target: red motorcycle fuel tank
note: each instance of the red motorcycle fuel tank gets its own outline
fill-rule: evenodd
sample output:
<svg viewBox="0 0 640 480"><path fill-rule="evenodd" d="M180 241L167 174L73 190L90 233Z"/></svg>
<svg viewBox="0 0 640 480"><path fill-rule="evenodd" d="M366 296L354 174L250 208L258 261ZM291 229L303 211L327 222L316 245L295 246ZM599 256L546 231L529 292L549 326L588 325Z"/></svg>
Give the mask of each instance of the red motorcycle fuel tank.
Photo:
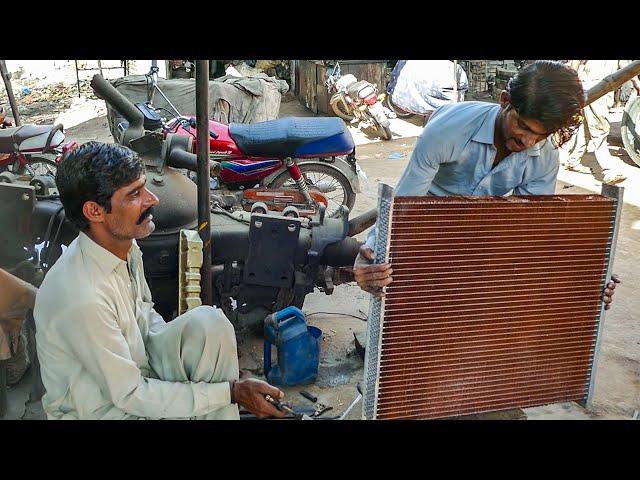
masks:
<svg viewBox="0 0 640 480"><path fill-rule="evenodd" d="M278 170L284 165L284 160L276 158L250 157L241 152L234 140L230 137L228 125L210 120L209 125L210 130L217 134L217 138L210 137L210 158L221 163L220 178L226 185L257 183ZM191 135L196 136L196 128L186 127L180 125L175 133L179 135ZM194 141L194 153L197 153L197 142Z"/></svg>

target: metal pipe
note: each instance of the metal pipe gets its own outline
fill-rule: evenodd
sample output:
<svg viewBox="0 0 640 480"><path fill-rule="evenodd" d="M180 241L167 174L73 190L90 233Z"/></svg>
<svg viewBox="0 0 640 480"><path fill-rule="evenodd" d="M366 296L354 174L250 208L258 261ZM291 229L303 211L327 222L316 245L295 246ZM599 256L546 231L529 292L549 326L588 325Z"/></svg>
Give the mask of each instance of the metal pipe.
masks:
<svg viewBox="0 0 640 480"><path fill-rule="evenodd" d="M593 102L609 92L615 90L627 81L640 74L640 60L636 60L618 71L607 76L597 84L591 88L586 93L586 101L585 106Z"/></svg>
<svg viewBox="0 0 640 480"><path fill-rule="evenodd" d="M90 83L93 90L121 114L129 123L129 129L143 129L144 121L144 115L136 108L132 102L128 99L99 74L95 74ZM141 132L141 135L145 132Z"/></svg>
<svg viewBox="0 0 640 480"><path fill-rule="evenodd" d="M79 74L78 61L74 59L75 65L76 76L77 82L78 98L82 97L81 96L80 85Z"/></svg>
<svg viewBox="0 0 640 480"><path fill-rule="evenodd" d="M203 263L201 269L201 298L203 305L212 305L211 265L212 263L211 246L210 189L209 155L210 151L209 138L209 121L208 117L209 101L208 95L209 87L209 60L196 60L196 107L197 153L198 168L197 173L198 203L198 231L203 243Z"/></svg>
<svg viewBox="0 0 640 480"><path fill-rule="evenodd" d="M135 107L133 103L129 100L98 73L92 79L90 84L96 94L102 98L120 113L130 124L122 136L120 143L128 147L131 140L144 136L144 115Z"/></svg>
<svg viewBox="0 0 640 480"><path fill-rule="evenodd" d="M347 237L344 239L326 246L323 253L322 258L323 264L335 267L352 266L358 254L360 248L363 242L351 237Z"/></svg>
<svg viewBox="0 0 640 480"><path fill-rule="evenodd" d="M374 225L377 219L377 209L374 208L356 217L349 220L348 225L349 225L348 236L351 237L360 233L370 227Z"/></svg>
<svg viewBox="0 0 640 480"><path fill-rule="evenodd" d="M457 72L458 63L457 60L453 60L453 64L454 66L453 71L454 75L454 96L455 100L453 101L457 102L459 101L458 92L458 81L459 83Z"/></svg>
<svg viewBox="0 0 640 480"><path fill-rule="evenodd" d="M6 65L5 60L0 60L0 72L4 82L7 94L12 111L14 120L14 126L20 126L21 122L17 105L13 91L10 79L10 75L8 72Z"/></svg>
<svg viewBox="0 0 640 480"><path fill-rule="evenodd" d="M174 148L171 152L168 159L168 165L177 168L184 168L193 171L197 171L198 165L198 156L194 154L185 151L178 148Z"/></svg>

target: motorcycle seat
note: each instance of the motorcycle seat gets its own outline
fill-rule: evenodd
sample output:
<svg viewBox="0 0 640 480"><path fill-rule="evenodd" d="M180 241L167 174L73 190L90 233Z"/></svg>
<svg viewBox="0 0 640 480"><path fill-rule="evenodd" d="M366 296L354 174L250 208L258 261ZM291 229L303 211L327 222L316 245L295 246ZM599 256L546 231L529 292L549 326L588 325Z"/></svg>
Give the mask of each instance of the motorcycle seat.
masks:
<svg viewBox="0 0 640 480"><path fill-rule="evenodd" d="M268 121L252 124L244 124L232 123L229 127L229 133L240 149L246 155L262 157L271 156L282 158L291 157L297 158L349 154L354 148L354 143L350 133L341 119L337 118L318 118L288 117L281 119Z"/></svg>
<svg viewBox="0 0 640 480"><path fill-rule="evenodd" d="M350 96L357 99L360 96L359 93L362 89L366 87L370 87L370 89L373 93L373 88L370 82L362 80L351 84L347 87L347 91Z"/></svg>
<svg viewBox="0 0 640 480"><path fill-rule="evenodd" d="M25 140L45 134L50 133L55 127L51 125L38 126L40 125L23 125L23 126L4 128L6 129L0 129L0 152L5 153L10 153L16 151L16 146L20 145Z"/></svg>

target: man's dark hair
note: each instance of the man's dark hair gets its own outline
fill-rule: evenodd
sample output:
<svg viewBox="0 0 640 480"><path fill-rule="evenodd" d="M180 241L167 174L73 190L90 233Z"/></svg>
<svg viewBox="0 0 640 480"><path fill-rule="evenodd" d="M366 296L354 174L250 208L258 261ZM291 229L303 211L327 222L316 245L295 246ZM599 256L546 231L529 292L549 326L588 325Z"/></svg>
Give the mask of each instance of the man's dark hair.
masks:
<svg viewBox="0 0 640 480"><path fill-rule="evenodd" d="M568 66L556 61L539 60L522 69L508 82L506 89L510 96L510 104L514 107L518 114L525 118L539 121L547 131L554 132L554 141L557 147L567 142L578 128L582 120L582 110L585 105L585 93L577 72Z"/></svg>
<svg viewBox="0 0 640 480"><path fill-rule="evenodd" d="M88 229L89 223L82 210L85 202L93 201L105 208L107 212L111 212L111 197L116 190L138 179L145 171L144 165L136 153L129 148L115 144L108 144L92 141L84 144L69 154L58 167L56 177L56 182L65 211L66 217L78 228L82 231Z"/></svg>

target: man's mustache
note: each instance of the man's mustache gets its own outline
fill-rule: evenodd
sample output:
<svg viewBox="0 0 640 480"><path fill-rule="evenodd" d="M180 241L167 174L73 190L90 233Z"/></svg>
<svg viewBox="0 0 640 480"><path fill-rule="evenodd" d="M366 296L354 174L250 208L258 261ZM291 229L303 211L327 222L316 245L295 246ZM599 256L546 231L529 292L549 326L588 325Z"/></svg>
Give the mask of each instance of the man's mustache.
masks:
<svg viewBox="0 0 640 480"><path fill-rule="evenodd" d="M148 216L154 213L153 207L149 207L148 209L144 211L137 222L138 225L142 223Z"/></svg>

